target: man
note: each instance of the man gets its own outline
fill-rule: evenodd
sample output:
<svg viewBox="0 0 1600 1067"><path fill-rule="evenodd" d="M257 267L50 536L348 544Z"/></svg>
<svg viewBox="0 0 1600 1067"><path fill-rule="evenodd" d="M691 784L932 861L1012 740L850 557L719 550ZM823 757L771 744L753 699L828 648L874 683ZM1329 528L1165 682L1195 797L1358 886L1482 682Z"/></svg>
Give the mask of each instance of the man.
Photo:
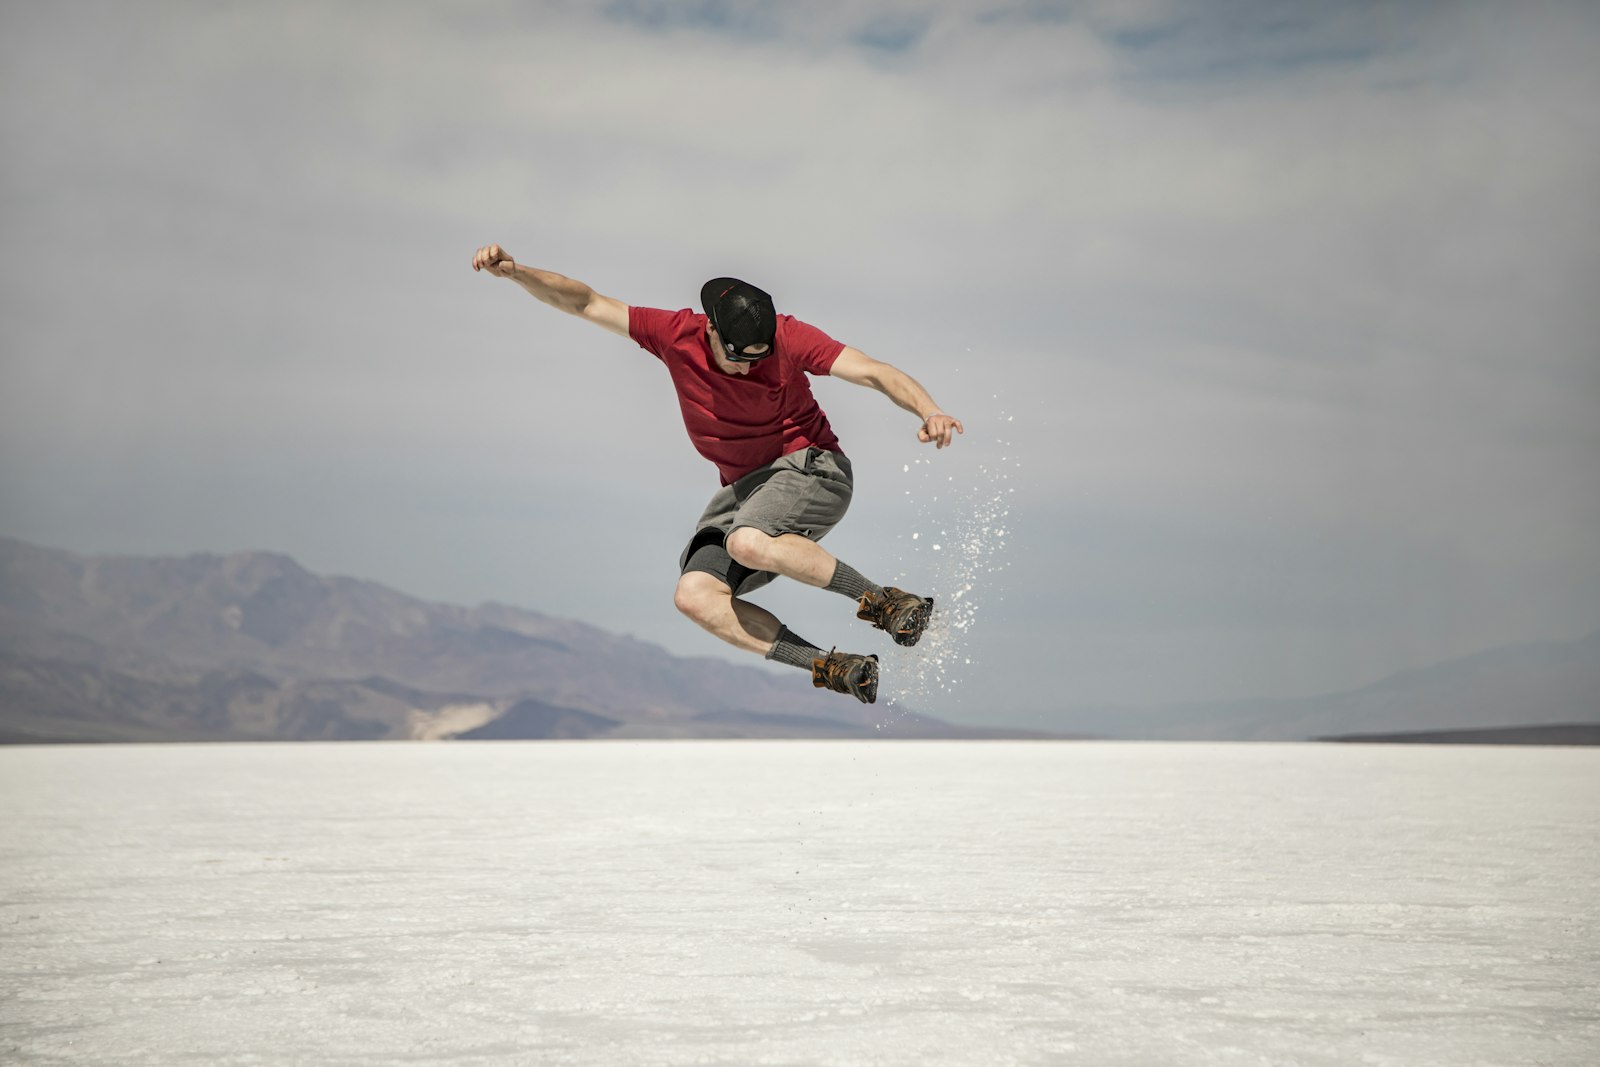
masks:
<svg viewBox="0 0 1600 1067"><path fill-rule="evenodd" d="M723 487L712 497L681 557L676 608L712 634L737 647L810 671L814 685L874 702L878 683L878 656L824 651L788 630L776 617L743 597L779 575L848 596L857 604L857 614L904 646L916 645L932 615L933 600L872 582L816 544L845 515L853 490L851 465L810 390L806 375L829 375L878 390L920 419L919 440L943 449L965 428L942 410L913 378L787 315L777 315L769 294L731 277L711 280L701 290L702 314L629 306L565 276L519 264L497 244L476 251L472 268L512 280L540 301L633 340L665 363L675 386L687 432L698 451L718 467Z"/></svg>

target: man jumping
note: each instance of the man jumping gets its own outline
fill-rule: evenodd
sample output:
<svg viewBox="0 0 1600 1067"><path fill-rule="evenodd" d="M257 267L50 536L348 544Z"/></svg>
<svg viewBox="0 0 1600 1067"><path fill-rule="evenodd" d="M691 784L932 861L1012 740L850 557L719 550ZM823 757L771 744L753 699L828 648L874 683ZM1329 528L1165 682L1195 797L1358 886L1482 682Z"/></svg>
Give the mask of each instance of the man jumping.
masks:
<svg viewBox="0 0 1600 1067"><path fill-rule="evenodd" d="M538 300L632 340L664 362L675 387L686 428L696 449L719 468L722 487L713 495L681 557L674 605L707 631L735 646L812 672L813 685L874 702L878 683L878 656L825 651L791 632L773 614L743 598L779 575L845 595L857 603L857 614L904 646L916 645L932 616L933 599L873 583L816 543L842 519L853 493L852 467L811 392L806 374L831 376L878 390L921 420L917 439L942 449L964 430L960 421L942 412L921 384L891 365L873 359L790 316L776 314L770 295L732 277L712 279L701 290L702 313L631 307L566 276L522 265L493 243L475 252L472 269L513 280Z"/></svg>

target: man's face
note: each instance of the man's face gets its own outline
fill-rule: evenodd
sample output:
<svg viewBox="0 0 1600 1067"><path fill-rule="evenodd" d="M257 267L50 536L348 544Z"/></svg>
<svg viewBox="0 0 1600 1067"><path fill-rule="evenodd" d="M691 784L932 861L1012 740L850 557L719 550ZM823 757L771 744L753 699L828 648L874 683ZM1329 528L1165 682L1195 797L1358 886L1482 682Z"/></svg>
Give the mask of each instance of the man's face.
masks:
<svg viewBox="0 0 1600 1067"><path fill-rule="evenodd" d="M737 361L728 358L721 338L715 327L708 323L707 327L709 343L714 360L719 369L728 374L747 375L754 363ZM770 354L769 346L762 344L748 346L742 350L742 355L751 360L756 360Z"/></svg>

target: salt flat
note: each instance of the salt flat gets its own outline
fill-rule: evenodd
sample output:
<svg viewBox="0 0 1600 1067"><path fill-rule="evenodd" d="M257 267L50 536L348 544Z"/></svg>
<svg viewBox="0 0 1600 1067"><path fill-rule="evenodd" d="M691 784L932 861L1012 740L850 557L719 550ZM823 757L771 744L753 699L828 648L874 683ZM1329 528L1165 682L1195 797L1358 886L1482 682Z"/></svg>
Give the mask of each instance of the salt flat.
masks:
<svg viewBox="0 0 1600 1067"><path fill-rule="evenodd" d="M1268 745L734 742L324 745L25 748L0 749L0 1060L29 1064L1592 1064L1600 1058L1599 862L1600 754L1591 750Z"/></svg>

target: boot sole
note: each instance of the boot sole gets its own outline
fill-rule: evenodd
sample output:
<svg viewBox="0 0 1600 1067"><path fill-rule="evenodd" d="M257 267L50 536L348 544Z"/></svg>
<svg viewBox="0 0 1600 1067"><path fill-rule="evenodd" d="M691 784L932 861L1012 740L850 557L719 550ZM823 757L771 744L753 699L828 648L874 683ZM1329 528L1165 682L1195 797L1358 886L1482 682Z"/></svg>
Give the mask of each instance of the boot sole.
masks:
<svg viewBox="0 0 1600 1067"><path fill-rule="evenodd" d="M930 621L933 613L933 603L931 598L926 598L923 603L913 614L909 625L905 629L892 632L891 636L895 642L903 647L911 647L917 644Z"/></svg>
<svg viewBox="0 0 1600 1067"><path fill-rule="evenodd" d="M814 661L812 686L854 697L860 702L869 704L875 703L879 679L878 657L874 655L866 656L860 668L860 676L853 680L847 679L843 681L843 688L836 687L826 678L818 675L816 665L824 662L820 660Z"/></svg>

